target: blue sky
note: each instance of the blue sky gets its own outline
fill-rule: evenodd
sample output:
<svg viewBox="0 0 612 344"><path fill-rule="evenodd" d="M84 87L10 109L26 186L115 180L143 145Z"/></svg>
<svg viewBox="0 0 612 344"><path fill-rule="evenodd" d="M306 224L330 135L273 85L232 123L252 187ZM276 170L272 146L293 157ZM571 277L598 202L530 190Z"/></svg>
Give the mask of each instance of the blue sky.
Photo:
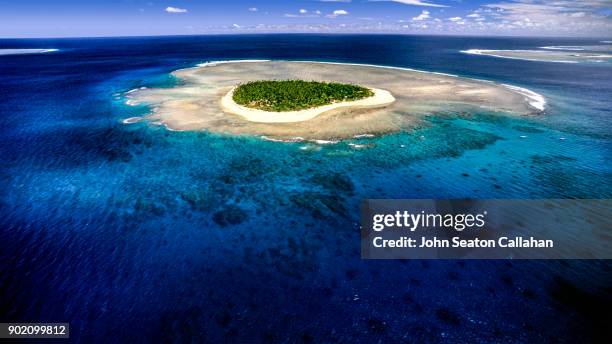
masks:
<svg viewBox="0 0 612 344"><path fill-rule="evenodd" d="M381 33L483 35L558 36L612 36L612 0L586 0L582 1L556 0L365 0L104 0L4 0L0 12L0 37L62 37L155 35L226 33L301 32L326 33L360 32Z"/></svg>

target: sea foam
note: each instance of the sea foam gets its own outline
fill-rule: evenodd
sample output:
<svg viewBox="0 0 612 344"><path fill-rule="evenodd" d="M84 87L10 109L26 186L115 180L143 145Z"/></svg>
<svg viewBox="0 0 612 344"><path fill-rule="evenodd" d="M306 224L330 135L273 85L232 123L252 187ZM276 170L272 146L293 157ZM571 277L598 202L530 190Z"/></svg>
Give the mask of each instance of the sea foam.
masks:
<svg viewBox="0 0 612 344"><path fill-rule="evenodd" d="M141 117L131 117L126 119L125 119L121 122L124 124L130 124L139 122L143 120L143 118Z"/></svg>
<svg viewBox="0 0 612 344"><path fill-rule="evenodd" d="M144 87L140 87L138 88L132 89L126 92L125 94L130 94L136 92L140 90L144 90L148 88L146 87L142 86Z"/></svg>
<svg viewBox="0 0 612 344"><path fill-rule="evenodd" d="M264 60L251 59L247 60L231 60L213 61L209 61L195 65L198 67L205 67L214 66L222 64L235 63L243 63L264 62L268 62L271 60Z"/></svg>
<svg viewBox="0 0 612 344"><path fill-rule="evenodd" d="M553 50L557 50L576 51L581 51L585 50L585 49L579 46L545 46L543 47L539 47L542 49Z"/></svg>
<svg viewBox="0 0 612 344"><path fill-rule="evenodd" d="M476 49L460 50L460 52L466 54L488 56L508 59L521 60L540 62L545 62L568 63L578 63L577 61L561 60L548 60L528 58L499 55L494 52L543 52L536 50L497 50Z"/></svg>
<svg viewBox="0 0 612 344"><path fill-rule="evenodd" d="M312 63L324 64L339 65L357 66L368 67L373 67L387 69L397 70L410 71L422 73L433 74L450 77L459 78L460 76L453 74L438 72L433 72L404 67L400 67L380 65L371 64L351 63L336 62L316 61L311 61L306 60L302 61L293 61L291 62Z"/></svg>
<svg viewBox="0 0 612 344"><path fill-rule="evenodd" d="M55 52L59 50L57 49L0 49L0 55L14 55L35 54L46 53Z"/></svg>
<svg viewBox="0 0 612 344"><path fill-rule="evenodd" d="M300 137L295 137L288 139L279 139L270 137L263 135L259 137L263 139L263 140L275 142L290 142L288 143L295 142L300 142L304 141L304 138Z"/></svg>
<svg viewBox="0 0 612 344"><path fill-rule="evenodd" d="M506 84L501 84L505 87L525 96L525 100L529 103L529 105L536 109L540 111L544 111L545 106L547 102L543 96L528 89L512 85Z"/></svg>
<svg viewBox="0 0 612 344"><path fill-rule="evenodd" d="M336 140L329 140L317 139L313 139L315 140L310 140L308 141L313 142L317 144L322 145L336 144L340 141Z"/></svg>

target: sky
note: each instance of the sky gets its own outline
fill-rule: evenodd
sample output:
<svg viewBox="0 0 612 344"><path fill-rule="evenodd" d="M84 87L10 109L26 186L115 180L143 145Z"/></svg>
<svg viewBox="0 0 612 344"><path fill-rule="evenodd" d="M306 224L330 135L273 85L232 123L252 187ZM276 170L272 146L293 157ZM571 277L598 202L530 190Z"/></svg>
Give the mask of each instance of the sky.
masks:
<svg viewBox="0 0 612 344"><path fill-rule="evenodd" d="M0 9L0 37L77 37L179 35L234 33L274 33L297 32L324 33L386 33L459 35L550 36L572 37L577 36L612 37L612 0L587 0L581 1L559 0L302 0L54 0L3 0Z"/></svg>

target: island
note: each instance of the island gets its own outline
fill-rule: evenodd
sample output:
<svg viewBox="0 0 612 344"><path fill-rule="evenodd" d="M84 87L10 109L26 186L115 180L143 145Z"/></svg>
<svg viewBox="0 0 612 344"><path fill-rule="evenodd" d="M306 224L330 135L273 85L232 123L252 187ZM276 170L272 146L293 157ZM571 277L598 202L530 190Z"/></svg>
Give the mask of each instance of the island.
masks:
<svg viewBox="0 0 612 344"><path fill-rule="evenodd" d="M379 89L370 89L356 85L327 82L296 80L288 80L278 81L273 80L269 81L252 81L233 88L222 100L222 106L225 111L242 116L248 121L266 123L283 123L304 121L309 120L325 112L343 107L362 108L384 106L394 102L395 98L388 91Z"/></svg>
<svg viewBox="0 0 612 344"><path fill-rule="evenodd" d="M332 82L326 82L295 80L284 80L280 81L274 80L267 81L252 81L238 86L234 89L232 99L239 104L248 107L266 111L281 112L300 110L331 104L336 102L356 100L373 96L373 92L367 88L349 84L344 84Z"/></svg>
<svg viewBox="0 0 612 344"><path fill-rule="evenodd" d="M277 141L299 141L332 142L348 138L378 135L411 129L425 124L427 116L434 114L466 114L484 111L502 116L518 116L539 114L544 110L545 100L541 95L520 87L461 77L454 75L394 67L325 62L291 61L265 61L250 60L207 63L171 72L179 81L174 86L165 88L140 88L126 92L126 103L132 106L147 105L151 112L142 118L128 118L124 123L141 123L160 124L172 130L187 131L202 130L221 134L258 136Z"/></svg>

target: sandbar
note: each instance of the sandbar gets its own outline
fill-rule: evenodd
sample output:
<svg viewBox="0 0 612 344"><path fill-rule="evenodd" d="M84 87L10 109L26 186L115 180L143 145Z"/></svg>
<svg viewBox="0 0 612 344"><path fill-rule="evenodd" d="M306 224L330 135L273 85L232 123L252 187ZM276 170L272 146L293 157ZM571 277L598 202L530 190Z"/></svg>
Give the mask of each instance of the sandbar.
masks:
<svg viewBox="0 0 612 344"><path fill-rule="evenodd" d="M424 123L425 116L443 113L467 113L484 110L503 115L531 115L541 113L544 109L545 99L538 94L523 88L439 73L427 72L395 67L321 62L297 61L224 61L220 63L207 63L196 67L177 70L171 73L180 81L175 87L135 89L125 96L131 104L147 104L151 109L151 113L143 118L152 123L161 123L170 129L183 131L202 130L216 133L260 136L270 140L291 141L309 140L315 142L332 142L361 135L378 135L413 128ZM298 111L272 113L260 110L235 108L231 103L231 91L239 84L257 80L282 80L295 79L356 84L376 91L375 96L352 102L331 104L323 107Z"/></svg>
<svg viewBox="0 0 612 344"><path fill-rule="evenodd" d="M488 56L502 58L522 60L544 62L569 63L592 62L604 62L612 58L611 54L602 53L576 52L584 49L572 46L561 46L553 47L542 47L543 50L494 50L472 49L460 51L467 54Z"/></svg>

